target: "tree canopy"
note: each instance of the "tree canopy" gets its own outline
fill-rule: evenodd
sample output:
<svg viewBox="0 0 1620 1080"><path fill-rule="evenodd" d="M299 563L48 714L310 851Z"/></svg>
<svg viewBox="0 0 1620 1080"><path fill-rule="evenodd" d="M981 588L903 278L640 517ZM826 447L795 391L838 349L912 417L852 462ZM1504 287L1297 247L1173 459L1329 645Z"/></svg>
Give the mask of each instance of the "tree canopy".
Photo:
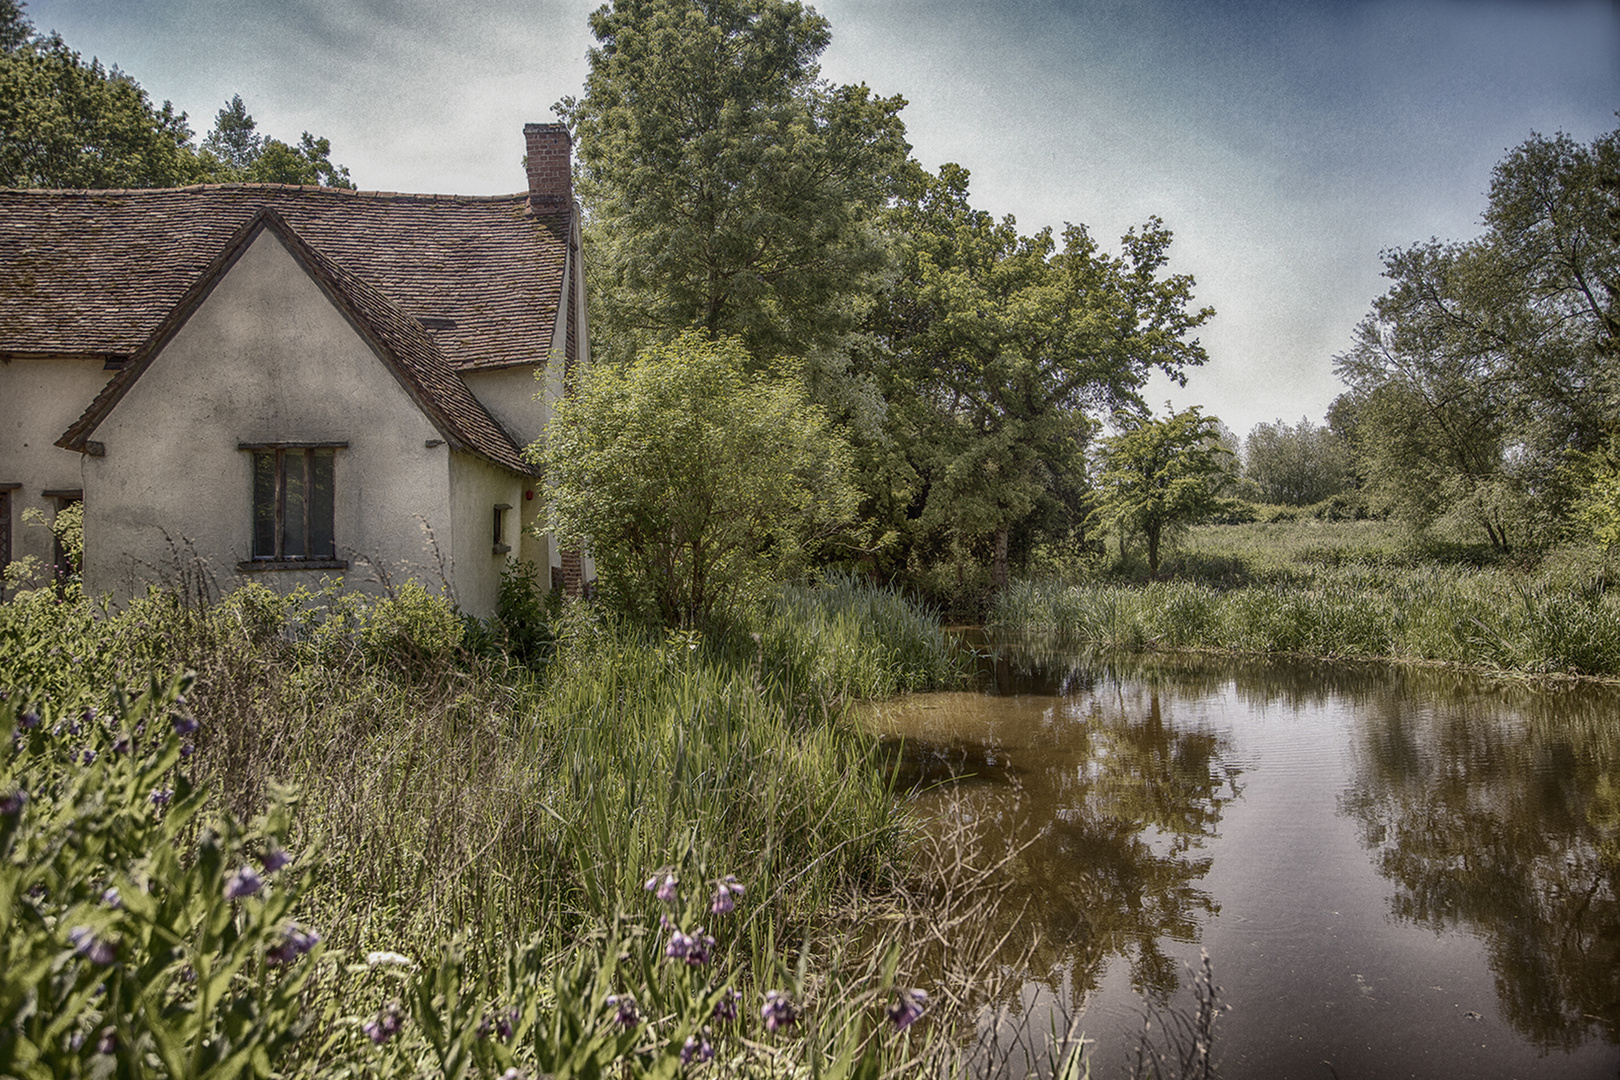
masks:
<svg viewBox="0 0 1620 1080"><path fill-rule="evenodd" d="M595 292L592 299L596 338L615 359L691 328L738 337L756 358L827 354L853 328L887 261L877 222L908 149L899 115L903 99L874 97L864 86L831 86L820 79L816 60L831 38L826 20L794 0L616 0L591 15L592 47L583 97L563 99L556 108L576 137L580 197L587 210Z"/></svg>
<svg viewBox="0 0 1620 1080"><path fill-rule="evenodd" d="M93 58L87 61L57 34L37 35L18 0L0 0L0 186L43 188L134 188L179 186L202 182L258 181L351 187L347 169L331 164L329 141L304 132L297 146L253 135L254 123L238 96L221 112L217 126L201 148L194 145L185 113L176 111L168 100L157 106L132 77Z"/></svg>
<svg viewBox="0 0 1620 1080"><path fill-rule="evenodd" d="M1204 350L1191 334L1213 311L1192 308L1192 277L1163 273L1172 235L1156 217L1122 237L1120 256L1105 254L1082 225L1021 235L1012 216L998 220L968 204L968 170L947 164L937 177L921 172L889 217L902 262L896 282L882 297L871 326L882 350L871 360L917 481L912 510L922 528L944 528L960 540L991 538L994 585L1004 585L1011 532L1043 509L1062 519L1054 503L1063 501L1072 521L1080 516L1086 448L1095 430L1094 414L1141 406L1140 391L1154 370L1184 382L1184 369L1204 362Z"/></svg>
<svg viewBox="0 0 1620 1080"><path fill-rule="evenodd" d="M1350 448L1345 439L1329 427L1315 425L1307 418L1302 418L1296 426L1280 421L1256 424L1245 441L1243 475L1255 483L1262 498L1270 503L1297 506L1314 504L1347 489L1354 481L1353 462Z"/></svg>
<svg viewBox="0 0 1620 1080"><path fill-rule="evenodd" d="M1350 393L1339 414L1353 413L1356 451L1369 484L1413 523L1423 527L1443 520L1472 525L1499 549L1551 539L1550 525L1569 519L1571 455L1591 455L1615 432L1616 365L1620 360L1620 132L1610 132L1584 147L1565 135L1531 137L1496 166L1482 236L1466 242L1430 241L1385 253L1386 275L1393 283L1356 330L1355 343L1335 364Z"/></svg>
<svg viewBox="0 0 1620 1080"><path fill-rule="evenodd" d="M605 589L625 610L675 626L701 625L799 567L814 547L853 522L856 494L848 481L849 451L820 408L810 403L797 372L749 372L750 356L737 339L710 340L699 331L688 331L670 343L648 347L629 365L600 365L589 372L575 393L562 399L541 443L532 450L545 466L559 535L586 544L597 559Z"/></svg>

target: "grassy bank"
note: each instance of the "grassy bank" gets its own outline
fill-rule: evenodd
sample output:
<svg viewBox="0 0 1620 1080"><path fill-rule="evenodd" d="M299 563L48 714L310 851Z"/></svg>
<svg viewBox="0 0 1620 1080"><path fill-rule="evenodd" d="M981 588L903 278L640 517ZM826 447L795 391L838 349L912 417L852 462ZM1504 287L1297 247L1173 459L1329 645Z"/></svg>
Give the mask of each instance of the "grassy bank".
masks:
<svg viewBox="0 0 1620 1080"><path fill-rule="evenodd" d="M300 1040L288 1058L300 1072L445 1071L449 1043L489 1047L489 1012L527 978L522 1030L534 1036L528 1056L463 1056L472 1073L517 1064L558 1075L606 1067L664 1074L701 1035L739 1059L819 1069L855 1048L884 1056L908 1052L871 1042L906 970L885 940L850 954L836 914L884 900L907 871L908 824L871 742L841 719L844 700L948 684L959 672L936 622L895 595L837 583L788 593L751 626L720 637L646 635L578 611L557 619L551 659L532 667L466 647L465 626L441 603L415 590L369 606L333 593L285 599L251 588L204 607L159 594L116 614L40 592L0 606L0 662L15 739L0 796L34 789L27 815L94 769L132 768L126 728L145 707L185 717L185 737L163 770L208 793L197 822L282 820L274 839L309 869L296 910L298 925L319 929L318 973L299 989L320 1034ZM390 1067L369 1056L392 1002L414 1021L388 1048ZM746 899L725 919L708 908L726 874L746 884ZM702 965L668 961L675 929L700 941L712 935ZM786 993L803 1018L790 1026L760 1012L765 989ZM633 991L650 1015L632 1030L602 1000ZM394 981L362 961L384 951L412 961ZM683 883L667 904L642 888L656 870ZM151 704L179 670L196 673L180 700ZM591 1067L546 1059L561 1045L590 1048ZM729 1027L715 1023L733 992L750 1003ZM261 956L238 973L249 981L276 975ZM123 871L93 864L85 875L99 888ZM147 821L146 791L130 788L130 812ZM93 1065L82 1036L67 1060ZM61 956L84 958L52 929ZM455 1029L470 1001L486 1011Z"/></svg>
<svg viewBox="0 0 1620 1080"><path fill-rule="evenodd" d="M1512 564L1479 550L1417 545L1386 523L1311 523L1211 527L1199 530L1168 569L1184 579L1130 584L1090 580L1019 582L995 601L990 621L999 631L1048 633L1073 643L1128 650L1163 648L1447 662L1521 673L1620 676L1620 593L1610 588L1618 569L1604 552L1584 549L1555 552L1533 563Z"/></svg>

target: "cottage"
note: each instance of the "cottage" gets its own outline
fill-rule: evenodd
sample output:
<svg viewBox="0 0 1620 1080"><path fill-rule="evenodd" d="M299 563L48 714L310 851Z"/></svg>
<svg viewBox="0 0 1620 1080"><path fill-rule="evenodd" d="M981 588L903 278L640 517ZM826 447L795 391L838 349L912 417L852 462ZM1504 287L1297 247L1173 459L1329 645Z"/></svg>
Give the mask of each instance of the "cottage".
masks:
<svg viewBox="0 0 1620 1080"><path fill-rule="evenodd" d="M83 500L86 591L123 597L175 579L182 565L200 561L220 587L257 579L280 590L334 576L355 587L379 589L408 578L448 587L464 610L483 617L493 611L501 573L511 559L531 560L554 586L578 591L591 568L534 528L545 504L538 473L521 452L535 438L589 350L578 209L571 192L569 136L561 124L526 126L528 191L499 197L416 195L273 185L217 185L145 191L0 191L0 563L30 555L53 561L52 536L21 521L28 506L46 514Z"/></svg>

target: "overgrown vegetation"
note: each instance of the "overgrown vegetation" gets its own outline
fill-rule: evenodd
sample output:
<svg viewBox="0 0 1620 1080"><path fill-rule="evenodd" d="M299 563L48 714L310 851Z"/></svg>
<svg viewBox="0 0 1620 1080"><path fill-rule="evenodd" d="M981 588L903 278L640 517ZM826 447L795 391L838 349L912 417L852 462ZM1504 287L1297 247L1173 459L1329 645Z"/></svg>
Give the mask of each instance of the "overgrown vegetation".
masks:
<svg viewBox="0 0 1620 1080"><path fill-rule="evenodd" d="M1179 580L1131 583L1129 567L1015 584L997 599L991 618L1000 629L1053 633L1069 641L1130 650L1168 648L1445 662L1530 674L1620 675L1620 593L1612 589L1620 562L1602 548L1565 548L1533 562L1512 562L1483 545L1416 543L1400 524L1382 522L1312 522L1201 527L1166 572Z"/></svg>
<svg viewBox="0 0 1620 1080"><path fill-rule="evenodd" d="M6 1033L29 1032L22 1075L79 1075L118 1061L128 1074L203 1075L201 1065L175 1070L168 1051L216 1064L228 1046L257 1046L217 1074L277 1071L498 1075L509 1066L555 1074L667 1075L712 1053L752 1068L812 1068L874 1075L925 1045L881 1035L914 967L883 941L846 945L839 911L898 902L912 873L906 820L872 742L840 719L846 699L949 684L961 673L935 620L896 595L842 582L790 591L749 633L648 635L578 607L552 619L553 658L531 666L474 646L500 638L498 627L467 628L445 603L415 585L384 601L331 590L283 597L250 585L207 607L157 592L117 613L42 589L0 606L0 667L6 674L5 840L8 887L0 947L37 960L5 964ZM277 851L292 852L300 885L237 904L227 877L244 866L268 882ZM291 1034L289 994L308 1021L308 1037L264 1044L233 1019L242 1008ZM666 908L642 889L651 874L678 877L683 906ZM51 836L73 837L74 864L42 876L41 852L68 850ZM272 961L293 928L320 936L284 966ZM107 977L126 978L138 1000L128 1008L94 991ZM66 1021L29 1029L18 1017L46 1012L42 978ZM81 922L113 948L109 954L67 933ZM716 912L730 874L738 883L735 912ZM198 997L206 971L219 995Z"/></svg>

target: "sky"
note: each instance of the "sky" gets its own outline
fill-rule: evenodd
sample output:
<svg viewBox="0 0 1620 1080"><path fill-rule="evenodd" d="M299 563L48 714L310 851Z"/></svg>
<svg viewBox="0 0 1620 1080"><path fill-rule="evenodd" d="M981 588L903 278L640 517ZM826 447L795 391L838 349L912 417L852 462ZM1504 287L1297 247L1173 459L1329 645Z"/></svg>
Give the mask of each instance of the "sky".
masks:
<svg viewBox="0 0 1620 1080"><path fill-rule="evenodd" d="M1196 277L1196 301L1217 311L1198 334L1210 358L1181 388L1159 378L1146 391L1154 407L1200 405L1242 437L1258 422L1321 420L1340 387L1332 364L1384 288L1380 252L1436 237L1463 241L1478 234L1494 165L1532 134L1564 132L1583 143L1620 126L1620 0L1481 2L1477 0L824 0L812 4L833 27L822 76L908 99L903 115L916 159L931 169L953 161L971 170L974 205L1015 218L1023 231L1081 223L1111 252L1123 231L1157 214L1175 234L1169 269ZM200 137L232 95L240 93L262 132L292 142L304 130L331 139L332 155L363 189L478 194L522 191L523 123L553 120L551 105L583 88L592 0L29 0L25 14L84 53L118 65L153 96L187 112Z"/></svg>

